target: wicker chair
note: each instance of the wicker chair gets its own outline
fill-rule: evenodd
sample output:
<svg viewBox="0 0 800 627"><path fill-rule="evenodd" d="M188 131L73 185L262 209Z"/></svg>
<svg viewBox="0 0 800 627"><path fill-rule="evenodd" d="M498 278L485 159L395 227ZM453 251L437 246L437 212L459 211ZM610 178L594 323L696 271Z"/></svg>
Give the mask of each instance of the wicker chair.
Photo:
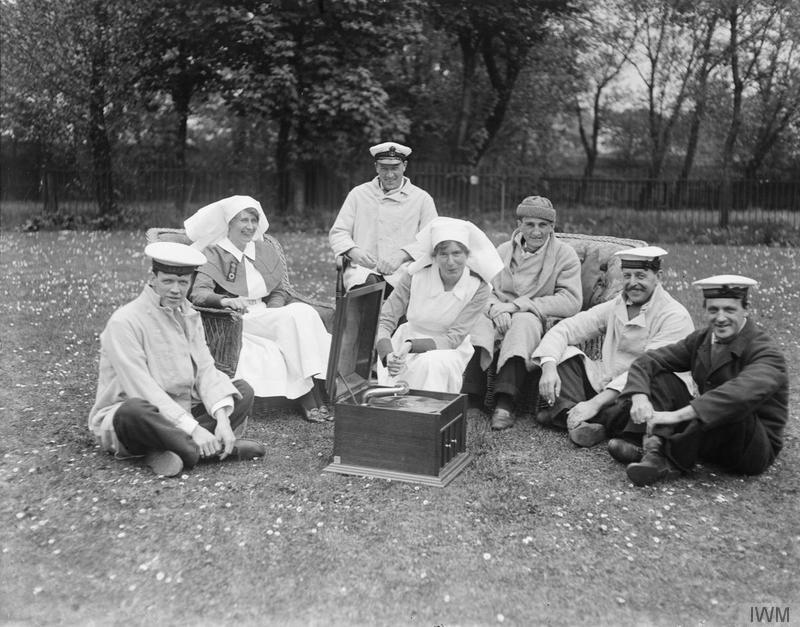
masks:
<svg viewBox="0 0 800 627"><path fill-rule="evenodd" d="M644 241L614 237L578 234L558 233L556 237L572 246L576 251L581 263L581 275L583 299L581 310L585 311L595 305L613 299L622 289L622 276L619 257L613 255L616 251L648 245ZM520 403L517 414L535 414L538 406L538 388L530 376L525 385L527 393ZM496 371L494 361L487 371L487 392L485 400L486 408L494 408L494 383ZM602 338L596 338L580 347L591 359L599 359L602 346ZM559 318L549 318L545 324L545 332L558 322Z"/></svg>
<svg viewBox="0 0 800 627"><path fill-rule="evenodd" d="M194 306L201 314L207 343L216 363L217 368L232 377L237 369L242 340L242 318L240 314L229 310ZM287 281L285 288L291 300L309 304L319 313L328 332L332 332L334 306L312 299L301 294ZM147 230L146 237L148 243L164 241L191 244L191 240L186 235L184 229L155 227ZM274 247L285 264L286 260L283 249L279 242L269 234L265 234L265 241Z"/></svg>

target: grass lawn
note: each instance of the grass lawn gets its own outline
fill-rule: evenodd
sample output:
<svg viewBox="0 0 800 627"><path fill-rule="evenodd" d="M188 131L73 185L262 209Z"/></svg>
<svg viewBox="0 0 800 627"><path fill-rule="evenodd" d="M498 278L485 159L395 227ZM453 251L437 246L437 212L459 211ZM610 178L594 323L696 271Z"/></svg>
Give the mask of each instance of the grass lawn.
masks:
<svg viewBox="0 0 800 627"><path fill-rule="evenodd" d="M790 366L792 404L784 451L767 474L756 478L731 477L704 466L688 477L652 488L634 488L603 447L578 449L561 433L541 428L526 418L509 431L493 434L480 418L469 422L469 445L475 461L446 489L321 473L332 451L333 425L306 424L292 408L258 403L248 434L269 444L269 456L260 462L207 464L172 480L161 480L134 463L119 461L97 449L85 420L94 398L100 331L113 310L139 293L147 272L143 232L3 232L0 236L3 387L0 393L0 621L11 624L287 625L720 625L751 624L751 606L788 607L795 622L800 614L800 563L798 373L800 334L800 254L797 249L671 245L665 287L699 319L700 300L690 281L721 272L744 273L762 282L752 300L752 314L783 346ZM334 275L325 237L279 234L289 257L293 283L306 293L332 301Z"/></svg>

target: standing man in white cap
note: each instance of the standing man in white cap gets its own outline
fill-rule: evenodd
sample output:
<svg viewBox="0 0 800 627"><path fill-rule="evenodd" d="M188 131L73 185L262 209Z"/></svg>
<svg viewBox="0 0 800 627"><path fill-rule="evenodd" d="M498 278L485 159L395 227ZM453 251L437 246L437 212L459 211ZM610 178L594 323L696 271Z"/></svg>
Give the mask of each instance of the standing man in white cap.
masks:
<svg viewBox="0 0 800 627"><path fill-rule="evenodd" d="M400 280L399 268L414 258L403 248L413 243L417 233L437 215L432 196L413 184L404 174L411 148L395 142L385 142L369 148L374 159L377 176L370 181L357 186L349 192L329 233L329 241L335 256L344 255L351 261L344 273L344 287L349 290L356 286L383 280L388 281L387 292Z"/></svg>
<svg viewBox="0 0 800 627"><path fill-rule="evenodd" d="M201 459L251 459L265 455L264 446L251 440L236 439L234 432L248 416L253 402L253 390L245 381L234 381L217 369L207 346L199 314L186 299L195 271L207 260L201 252L184 244L161 242L148 245L144 253L153 260L150 282L136 299L120 308L113 314L100 336L101 347L98 384L95 403L89 414L89 426L103 449L121 458L140 457L158 475L173 476L194 465Z"/></svg>
<svg viewBox="0 0 800 627"><path fill-rule="evenodd" d="M756 323L748 319L748 289L757 283L753 279L736 275L720 275L694 282L703 292L706 327L673 344L645 353L632 364L623 396L631 399L630 420L647 427L643 441L644 457L627 465L627 475L635 485L643 486L676 476L682 471L689 471L698 460L714 463L736 474L753 475L762 474L773 462L783 446L783 431L788 418L788 378L785 358L778 346ZM689 369L700 393L695 397L684 395L671 399L671 406L658 407L655 398L660 395L664 375Z"/></svg>
<svg viewBox="0 0 800 627"><path fill-rule="evenodd" d="M568 318L580 311L582 299L580 261L574 249L554 236L556 212L550 200L541 196L531 196L523 199L516 209L517 225L509 240L496 248L504 264L503 270L494 278L487 314L480 319L478 327L471 332L473 344L477 347L465 373L462 393L469 394L473 405L481 403L486 391L486 368L491 363L496 343L500 345L496 358L496 374L494 385L496 404L491 421L491 428L496 431L512 427L515 421L513 410L521 394L528 372L534 368L531 356L541 340L547 317Z"/></svg>
<svg viewBox="0 0 800 627"><path fill-rule="evenodd" d="M539 386L539 393L551 407L537 416L538 422L568 429L571 441L581 446L593 446L606 438L607 432L613 435L625 428L628 418L615 402L625 385L630 364L646 351L675 342L692 332L694 328L691 317L687 310L662 288L661 260L668 252L658 247L650 246L623 250L615 253L621 260L623 291L613 299L560 322L547 332L531 358L542 370ZM603 336L601 361L593 361L577 348L580 343ZM684 372L681 376L688 391L692 389L691 376Z"/></svg>

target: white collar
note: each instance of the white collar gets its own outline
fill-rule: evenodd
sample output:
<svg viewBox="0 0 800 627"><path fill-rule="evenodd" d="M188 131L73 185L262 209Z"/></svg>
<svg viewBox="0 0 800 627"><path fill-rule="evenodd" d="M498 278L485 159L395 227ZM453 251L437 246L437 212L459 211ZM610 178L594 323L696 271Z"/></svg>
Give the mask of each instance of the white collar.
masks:
<svg viewBox="0 0 800 627"><path fill-rule="evenodd" d="M653 292L648 300L640 306L640 312L645 311L650 308L651 304L658 299L660 299L662 289L661 283L658 283L655 287ZM631 305L632 304L627 296L623 292L619 294L622 297L622 301L625 306Z"/></svg>
<svg viewBox="0 0 800 627"><path fill-rule="evenodd" d="M403 175L401 184L398 187L388 191L384 190L380 182L380 178L376 176L374 180L375 180L376 184L381 195L386 196L393 196L396 194L406 194L406 184L409 183L409 179Z"/></svg>
<svg viewBox="0 0 800 627"><path fill-rule="evenodd" d="M245 247L244 251L242 251L232 243L228 237L226 237L218 243L219 246L231 254L241 263L243 255L247 257L250 261L254 261L255 257L255 246L253 241L248 242Z"/></svg>
<svg viewBox="0 0 800 627"><path fill-rule="evenodd" d="M459 279L450 292L457 298L462 301L466 299L468 294L468 286L471 275L469 268L465 265L463 274ZM431 292L431 296L445 292L444 285L438 268L435 263L428 267L433 276Z"/></svg>

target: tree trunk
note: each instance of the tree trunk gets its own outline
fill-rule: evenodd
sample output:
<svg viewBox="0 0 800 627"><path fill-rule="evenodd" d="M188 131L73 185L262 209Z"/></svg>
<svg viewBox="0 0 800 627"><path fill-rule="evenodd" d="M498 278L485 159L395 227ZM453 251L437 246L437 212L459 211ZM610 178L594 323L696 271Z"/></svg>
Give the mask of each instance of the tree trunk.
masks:
<svg viewBox="0 0 800 627"><path fill-rule="evenodd" d="M480 143L472 160L472 165L477 165L490 146L502 126L509 103L513 94L515 85L522 68L522 64L527 56L528 49L524 48L507 52L505 62L505 71L501 73L497 64L497 53L493 48L492 40L489 36L482 40L482 56L493 88L495 92L495 102L491 113L486 119L484 126L486 133Z"/></svg>
<svg viewBox="0 0 800 627"><path fill-rule="evenodd" d="M699 140L700 130L706 114L708 94L708 78L713 66L717 64L712 61L710 54L711 45L717 22L717 16L712 16L707 24L701 56L702 62L697 74L697 79L695 89L695 107L692 111L686 151L677 183L677 187L672 205L678 207L685 205L689 177L692 171Z"/></svg>
<svg viewBox="0 0 800 627"><path fill-rule="evenodd" d="M289 210L291 198L291 179L290 167L291 153L290 140L292 128L292 122L291 118L287 113L279 117L280 119L275 151L275 164L277 180L277 187L276 210L278 214L285 216Z"/></svg>
<svg viewBox="0 0 800 627"><path fill-rule="evenodd" d="M738 8L735 3L729 14L730 34L730 59L733 88L732 97L733 102L731 120L723 146L721 176L720 205L720 212L719 227L728 228L733 199L732 186L732 170L733 154L741 125L742 96L744 85L739 69L738 46Z"/></svg>
<svg viewBox="0 0 800 627"><path fill-rule="evenodd" d="M104 109L106 100L103 79L105 71L105 54L99 47L92 55L90 75L89 116L89 139L93 172L95 198L98 206L101 219L101 226L110 227L117 210L113 178L111 146L107 131Z"/></svg>
<svg viewBox="0 0 800 627"><path fill-rule="evenodd" d="M193 90L193 84L187 80L181 80L173 86L172 96L177 117L175 131L174 159L177 172L177 185L174 195L175 207L183 214L188 198L188 176L186 156L187 130L190 106Z"/></svg>
<svg viewBox="0 0 800 627"><path fill-rule="evenodd" d="M451 149L452 157L459 163L467 162L470 150L468 145L470 121L472 117L473 103L473 91L475 84L475 77L477 65L477 46L467 34L459 36L459 42L462 53L462 77L461 96L456 118L455 132Z"/></svg>

